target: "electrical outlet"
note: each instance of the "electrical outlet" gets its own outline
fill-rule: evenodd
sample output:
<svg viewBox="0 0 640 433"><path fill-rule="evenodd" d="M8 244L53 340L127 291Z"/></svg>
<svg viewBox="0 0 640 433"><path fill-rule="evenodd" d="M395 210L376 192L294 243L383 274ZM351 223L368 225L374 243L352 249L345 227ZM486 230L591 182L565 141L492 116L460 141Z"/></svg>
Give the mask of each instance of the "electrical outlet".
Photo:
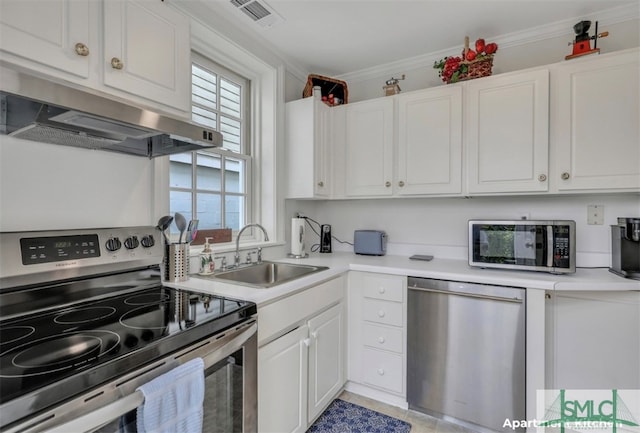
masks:
<svg viewBox="0 0 640 433"><path fill-rule="evenodd" d="M587 220L588 225L604 225L604 205L588 205L587 213L588 211Z"/></svg>

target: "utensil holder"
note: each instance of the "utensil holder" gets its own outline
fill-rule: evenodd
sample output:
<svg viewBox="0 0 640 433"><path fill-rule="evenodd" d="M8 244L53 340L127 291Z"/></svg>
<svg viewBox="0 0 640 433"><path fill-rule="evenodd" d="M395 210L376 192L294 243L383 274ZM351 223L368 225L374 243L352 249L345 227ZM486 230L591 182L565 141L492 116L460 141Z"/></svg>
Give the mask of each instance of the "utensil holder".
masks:
<svg viewBox="0 0 640 433"><path fill-rule="evenodd" d="M164 269L164 277L165 281L174 282L178 282L187 281L190 267L189 249L190 245L189 243L176 243L165 246L165 255L163 267Z"/></svg>

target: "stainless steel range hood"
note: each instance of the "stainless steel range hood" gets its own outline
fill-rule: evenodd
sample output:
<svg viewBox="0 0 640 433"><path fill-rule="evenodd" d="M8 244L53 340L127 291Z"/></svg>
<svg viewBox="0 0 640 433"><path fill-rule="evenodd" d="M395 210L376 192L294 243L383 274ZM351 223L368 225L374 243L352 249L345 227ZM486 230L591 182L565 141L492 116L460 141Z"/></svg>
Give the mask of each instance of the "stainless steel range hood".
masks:
<svg viewBox="0 0 640 433"><path fill-rule="evenodd" d="M32 141L111 151L149 157L149 158L222 145L222 136L219 132L148 110L62 85L43 79L3 68L2 73L3 77L0 90L0 133Z"/></svg>

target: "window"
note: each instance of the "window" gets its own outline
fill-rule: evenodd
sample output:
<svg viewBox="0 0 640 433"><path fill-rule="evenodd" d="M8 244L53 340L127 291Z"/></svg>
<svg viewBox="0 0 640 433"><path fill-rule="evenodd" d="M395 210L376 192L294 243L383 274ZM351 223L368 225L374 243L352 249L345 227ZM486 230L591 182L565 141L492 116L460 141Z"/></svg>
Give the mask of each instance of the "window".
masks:
<svg viewBox="0 0 640 433"><path fill-rule="evenodd" d="M179 211L188 219L199 219L199 229L230 228L237 232L246 223L250 214L251 170L251 158L248 151L247 117L248 81L204 58L194 54L192 65L192 121L222 132L224 145L220 148L197 151L170 156L170 179L169 198L171 215Z"/></svg>

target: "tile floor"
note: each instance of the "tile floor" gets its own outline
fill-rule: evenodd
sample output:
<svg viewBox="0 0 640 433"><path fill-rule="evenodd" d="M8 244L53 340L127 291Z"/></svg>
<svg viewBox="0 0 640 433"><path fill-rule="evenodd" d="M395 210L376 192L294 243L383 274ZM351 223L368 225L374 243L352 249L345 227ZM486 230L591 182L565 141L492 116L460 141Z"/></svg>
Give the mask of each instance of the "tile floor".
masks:
<svg viewBox="0 0 640 433"><path fill-rule="evenodd" d="M411 410L406 410L370 399L344 390L338 398L366 408L406 421L412 426L411 433L477 433L473 431L461 426L445 421Z"/></svg>

